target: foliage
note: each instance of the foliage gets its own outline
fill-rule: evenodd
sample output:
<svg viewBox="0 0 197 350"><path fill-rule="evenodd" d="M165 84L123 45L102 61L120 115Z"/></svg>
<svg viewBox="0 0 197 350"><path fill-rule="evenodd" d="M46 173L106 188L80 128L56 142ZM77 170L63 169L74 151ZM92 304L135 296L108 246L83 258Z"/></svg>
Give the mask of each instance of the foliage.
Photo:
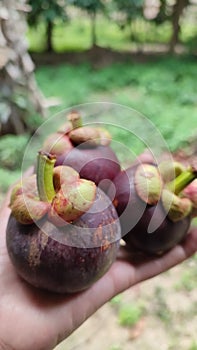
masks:
<svg viewBox="0 0 197 350"><path fill-rule="evenodd" d="M54 28L53 45L55 52L65 52L69 51L76 52L81 52L86 50L91 46L90 27L88 18L81 18L79 19L74 19L65 26L64 24L57 22ZM99 20L99 26L97 26L97 44L101 47L106 47L114 49L112 50L125 51L132 51L134 46L130 39L130 32L129 28L125 28L124 33L115 22L108 22L106 18L101 17ZM142 20L141 26L141 30L135 34L137 41L143 43L152 43L156 42L165 43L169 41L171 30L168 22L159 27L152 23L146 23ZM30 50L32 52L40 53L44 51L45 47L45 27L43 23L39 23L37 27L28 29L28 38ZM183 31L183 39L186 43L188 36L191 37L190 32L194 30L192 26L191 31L187 32L187 37L184 35L185 31ZM142 28L147 28L145 33Z"/></svg>
<svg viewBox="0 0 197 350"><path fill-rule="evenodd" d="M28 2L31 7L31 11L29 12L28 19L28 23L33 26L37 25L40 21L48 22L51 21L53 22L57 19L66 20L67 16L66 15L65 8L66 0L49 0L51 1L43 0L28 0Z"/></svg>
<svg viewBox="0 0 197 350"><path fill-rule="evenodd" d="M14 170L20 168L22 162L24 150L27 144L28 140L28 136L26 135L15 136L13 135L5 135L7 136L2 136L0 140L0 160L1 166L2 168L6 168L10 170ZM16 152L17 149L17 154Z"/></svg>
<svg viewBox="0 0 197 350"><path fill-rule="evenodd" d="M68 0L68 3L71 5L73 5L82 9L85 10L90 13L94 13L100 10L103 10L105 6L103 1L101 0Z"/></svg>
<svg viewBox="0 0 197 350"><path fill-rule="evenodd" d="M136 41L136 36L134 32L134 24L135 20L139 19L144 17L143 13L143 9L145 1L143 0L120 0L122 1L116 0L112 0L112 3L115 11L122 15L118 16L118 20L117 21L121 29L125 29L126 25L130 27L130 39L132 39Z"/></svg>
<svg viewBox="0 0 197 350"><path fill-rule="evenodd" d="M0 167L0 201L4 198L2 198L1 197L3 197L2 194L6 192L9 187L10 186L15 183L16 183L17 180L20 180L21 172L20 168L14 171L11 171L7 169L1 168Z"/></svg>
<svg viewBox="0 0 197 350"><path fill-rule="evenodd" d="M65 5L66 7L66 0L53 0L49 1L45 0L27 0L29 1L29 5L31 5L31 10L29 13L28 17L28 21L30 26L35 26L41 21L45 22L46 28L46 44L45 44L47 52L53 51L53 45L52 40L55 21L58 20L64 21L68 18L66 12Z"/></svg>
<svg viewBox="0 0 197 350"><path fill-rule="evenodd" d="M88 16L77 16L79 17L74 17L65 23L60 21L56 21L53 33L53 47L56 52L79 51L87 50L91 46L90 27L90 22ZM99 20L99 24L96 28L97 40L97 45L101 47L106 47L120 51L132 51L136 46L130 39L131 31L129 26L125 27L124 32L117 24L115 20L110 20L105 16L100 15ZM144 44L145 46L149 44L167 44L170 39L172 30L170 22L166 21L159 25L156 25L154 21L146 21L142 18L138 18L136 24L132 28L132 33L135 37L136 42ZM28 38L30 50L34 52L42 52L45 48L45 25L43 21L38 23L37 27L30 27L28 30ZM195 52L196 48L196 24L187 20L182 21L180 37L181 42L189 48L191 52Z"/></svg>
<svg viewBox="0 0 197 350"><path fill-rule="evenodd" d="M143 16L143 12L144 0L120 0L122 1L117 0L113 0L113 1L115 5L115 9L120 12L122 12L125 16L125 21L130 24L131 21L137 17L142 16Z"/></svg>
<svg viewBox="0 0 197 350"><path fill-rule="evenodd" d="M101 0L69 0L69 2L70 4L80 8L87 11L91 18L91 45L92 47L96 46L97 42L96 29L96 16L99 10L100 11L104 11L105 9L105 5L103 1Z"/></svg>
<svg viewBox="0 0 197 350"><path fill-rule="evenodd" d="M152 18L152 22L153 21L158 25L160 25L166 21L171 19L172 13L172 5L170 1L168 0L160 0L160 4L158 12L155 17Z"/></svg>

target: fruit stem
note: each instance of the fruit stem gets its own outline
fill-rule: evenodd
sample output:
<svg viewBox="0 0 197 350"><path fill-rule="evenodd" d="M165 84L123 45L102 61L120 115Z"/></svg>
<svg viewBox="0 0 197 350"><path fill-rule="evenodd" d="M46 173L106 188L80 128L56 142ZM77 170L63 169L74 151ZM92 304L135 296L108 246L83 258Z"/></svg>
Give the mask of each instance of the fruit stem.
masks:
<svg viewBox="0 0 197 350"><path fill-rule="evenodd" d="M197 178L197 168L191 166L190 168L185 171L184 171L172 181L170 182L166 185L167 189L177 195L185 188L196 178Z"/></svg>
<svg viewBox="0 0 197 350"><path fill-rule="evenodd" d="M56 157L47 153L43 151L39 151L41 152L38 152L37 165L37 186L39 197L41 201L50 202L51 202L55 195L56 194L53 183L53 172L54 166L56 159Z"/></svg>
<svg viewBox="0 0 197 350"><path fill-rule="evenodd" d="M78 128L83 126L82 119L80 115L77 111L70 111L72 112L68 115L68 119L72 124L73 129Z"/></svg>

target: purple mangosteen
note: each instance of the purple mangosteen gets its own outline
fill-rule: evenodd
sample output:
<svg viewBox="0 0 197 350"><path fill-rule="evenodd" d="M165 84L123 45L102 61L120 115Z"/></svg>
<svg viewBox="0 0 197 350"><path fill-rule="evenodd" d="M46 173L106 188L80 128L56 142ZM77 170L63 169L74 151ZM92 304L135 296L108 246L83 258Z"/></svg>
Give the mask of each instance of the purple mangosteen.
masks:
<svg viewBox="0 0 197 350"><path fill-rule="evenodd" d="M51 135L44 141L43 149L48 152L57 156L56 165L66 165L71 167L78 171L81 177L87 179L94 181L100 187L105 191L106 191L110 183L120 170L120 163L115 153L110 146L111 137L108 131L103 128L90 126L83 126L81 117L77 111L72 111L68 116L68 123L57 132ZM103 181L105 180L111 180L109 181Z"/></svg>
<svg viewBox="0 0 197 350"><path fill-rule="evenodd" d="M115 260L119 246L120 234L120 226L117 213L108 196L91 181L81 178L75 170L67 166L54 166L56 158L44 152L39 152L38 159L37 173L27 178L15 187L12 193L10 205L12 211L8 223L6 235L7 248L11 260L18 274L33 286L58 293L69 293L78 292L89 287L97 280L105 274Z"/></svg>
<svg viewBox="0 0 197 350"><path fill-rule="evenodd" d="M187 234L193 216L192 215L195 209L191 199L188 195L184 194L184 190L197 176L197 169L195 165L191 166L190 168L186 169L180 164L176 162L171 163L167 162L163 162L157 166L153 164L138 164L120 172L114 179L115 193L114 199L111 194L114 190L114 188L109 189L109 195L113 201L120 219L122 232L122 237L125 241L128 249L132 248L136 248L148 254L162 254L174 247L178 243L182 241Z"/></svg>

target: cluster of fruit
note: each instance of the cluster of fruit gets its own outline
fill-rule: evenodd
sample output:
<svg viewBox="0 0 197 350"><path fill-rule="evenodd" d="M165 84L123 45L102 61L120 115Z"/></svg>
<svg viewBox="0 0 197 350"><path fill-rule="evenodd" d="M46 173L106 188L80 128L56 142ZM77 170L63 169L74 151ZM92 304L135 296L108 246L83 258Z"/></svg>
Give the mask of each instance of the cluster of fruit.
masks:
<svg viewBox="0 0 197 350"><path fill-rule="evenodd" d="M17 184L13 190L10 203L11 213L8 224L6 237L8 253L12 262L20 276L36 287L60 293L71 293L80 291L87 288L107 272L117 256L121 238L126 242L126 249L136 249L148 254L163 254L185 238L192 219L196 213L197 203L197 188L195 179L197 175L197 167L193 163L188 169L178 162L163 162L156 164L153 159L148 163L140 162L140 158L135 164L126 169L122 169L119 160L110 146L111 137L108 131L99 127L83 126L81 118L78 112L74 111L68 117L68 122L57 132L49 136L44 143L43 148L38 154L37 168L34 174Z"/></svg>

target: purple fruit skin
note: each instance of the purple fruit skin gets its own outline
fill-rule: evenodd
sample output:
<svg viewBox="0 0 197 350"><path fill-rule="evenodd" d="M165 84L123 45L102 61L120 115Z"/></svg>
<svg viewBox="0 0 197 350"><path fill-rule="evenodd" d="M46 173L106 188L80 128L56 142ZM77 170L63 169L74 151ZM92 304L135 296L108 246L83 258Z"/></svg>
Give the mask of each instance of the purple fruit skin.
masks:
<svg viewBox="0 0 197 350"><path fill-rule="evenodd" d="M88 211L75 221L75 225L70 225L57 229L63 238L64 243L58 241L45 233L34 224L30 225L23 225L17 222L13 216L10 216L7 228L6 239L8 252L11 260L19 275L33 286L50 291L58 293L72 293L81 291L91 286L97 280L106 273L116 258L119 246L120 232L120 227L118 217L115 209L106 195L99 189L97 191L97 200L92 206L93 213ZM70 233L72 236L72 242L82 242L80 247L68 245L68 241ZM82 227L93 229L90 235L83 237ZM105 202L108 207L97 214L96 210L100 211L103 207ZM104 226L110 223L110 227ZM44 219L46 225L46 220Z"/></svg>
<svg viewBox="0 0 197 350"><path fill-rule="evenodd" d="M140 199L136 192L134 182L134 175L136 170L136 166L133 166L122 172L114 179L114 184L116 189L116 193L114 202L119 216L122 230L122 237L130 248L137 248L145 253L154 254L158 254L163 253L169 250L184 239L187 234L191 221L191 217L189 216L177 222L173 222L167 217L162 205L161 202L154 206L147 205ZM148 232L148 228L154 213L154 223L157 219L158 225L154 232Z"/></svg>
<svg viewBox="0 0 197 350"><path fill-rule="evenodd" d="M98 186L101 181L106 179L113 180L115 176L119 173L120 169L120 165L118 160L115 154L111 148L107 146L100 146L89 148L84 148L83 144L73 148L69 153L68 153L58 157L55 165L65 165L73 167L77 171L78 171L81 177L90 180L94 181ZM108 186L104 186L106 187L102 187L103 190L106 191Z"/></svg>

